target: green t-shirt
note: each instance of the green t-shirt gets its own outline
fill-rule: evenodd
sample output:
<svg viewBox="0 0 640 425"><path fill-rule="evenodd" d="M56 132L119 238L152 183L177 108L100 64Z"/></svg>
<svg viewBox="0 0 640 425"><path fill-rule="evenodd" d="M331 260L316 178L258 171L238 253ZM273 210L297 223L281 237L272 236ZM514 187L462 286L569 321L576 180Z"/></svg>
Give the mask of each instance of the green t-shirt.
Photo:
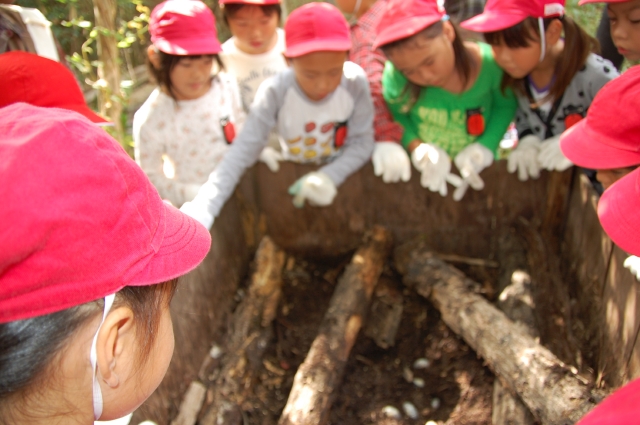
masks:
<svg viewBox="0 0 640 425"><path fill-rule="evenodd" d="M517 108L516 97L509 88L504 95L500 88L503 72L495 62L491 47L484 43L478 43L481 51L481 68L476 81L470 89L460 94L454 94L438 87L425 87L421 89L417 102L407 112L408 94L404 91L408 79L387 60L382 78L383 95L394 118L404 127L403 145L406 149L410 142L417 139L427 143L432 143L442 148L453 158L465 147L472 143L477 142L488 148L495 154L508 126L513 119Z"/></svg>

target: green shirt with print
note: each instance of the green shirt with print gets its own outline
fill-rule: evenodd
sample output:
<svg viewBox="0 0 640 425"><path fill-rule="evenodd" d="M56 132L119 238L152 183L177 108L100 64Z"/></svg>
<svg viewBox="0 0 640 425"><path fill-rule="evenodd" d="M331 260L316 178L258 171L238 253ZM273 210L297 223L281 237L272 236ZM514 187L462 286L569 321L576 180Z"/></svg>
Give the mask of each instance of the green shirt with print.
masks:
<svg viewBox="0 0 640 425"><path fill-rule="evenodd" d="M418 139L426 143L432 143L444 149L451 157L455 157L460 151L471 143L478 142L496 154L499 144L515 114L517 107L516 97L510 89L503 93L500 86L504 71L495 63L491 47L485 43L479 43L481 55L481 68L476 81L470 89L460 94L454 94L438 87L425 87L421 89L418 99L412 107L408 110L407 78L387 60L382 78L383 95L393 116L404 128L402 143L406 149L412 140Z"/></svg>

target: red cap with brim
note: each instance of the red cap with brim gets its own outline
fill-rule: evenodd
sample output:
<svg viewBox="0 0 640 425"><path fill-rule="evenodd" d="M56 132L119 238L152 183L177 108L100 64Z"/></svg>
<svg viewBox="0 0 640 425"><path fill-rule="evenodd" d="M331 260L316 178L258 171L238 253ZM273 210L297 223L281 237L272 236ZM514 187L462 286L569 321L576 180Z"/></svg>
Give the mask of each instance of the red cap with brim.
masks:
<svg viewBox="0 0 640 425"><path fill-rule="evenodd" d="M640 167L617 181L604 192L598 203L598 215L603 228L616 245L625 251L636 256L640 256ZM640 397L638 393L634 407L638 406L635 416L636 419L640 413L640 404L636 402ZM626 422L622 420L614 423L635 423L635 421Z"/></svg>
<svg viewBox="0 0 640 425"><path fill-rule="evenodd" d="M227 4L237 4L258 5L258 6L265 5L269 5L280 4L282 0L220 0L218 3L222 5Z"/></svg>
<svg viewBox="0 0 640 425"><path fill-rule="evenodd" d="M294 10L289 16L285 24L285 50L284 55L289 58L293 58L319 51L349 51L352 46L349 24L339 10L334 6L328 3L309 3Z"/></svg>
<svg viewBox="0 0 640 425"><path fill-rule="evenodd" d="M486 4L483 13L467 20L462 22L460 26L468 30L482 33L500 31L514 26L523 21L528 17L537 18L547 18L564 16L565 10L565 0L489 0Z"/></svg>
<svg viewBox="0 0 640 425"><path fill-rule="evenodd" d="M127 286L145 286L164 282L185 274L196 267L205 257L210 247L210 234L202 225L161 200L158 193L144 173L117 142L105 132L75 112L56 108L41 108L22 103L17 103L1 109L0 118L0 195L3 202L0 212L0 222L11 224L0 231L0 323L24 319L49 314L105 297Z"/></svg>
<svg viewBox="0 0 640 425"><path fill-rule="evenodd" d="M389 1L377 27L377 34L372 47L376 49L387 44L413 36L423 30L441 20L446 16L446 13L436 0L393 0Z"/></svg>
<svg viewBox="0 0 640 425"><path fill-rule="evenodd" d="M635 380L614 392L579 421L576 425L626 425L636 423L640 414L640 405L638 402L640 399L640 380Z"/></svg>
<svg viewBox="0 0 640 425"><path fill-rule="evenodd" d="M183 56L204 55L218 54L222 49L217 37L217 33L214 16L210 9L202 2L198 0L168 0L157 5L153 10L150 17L149 28L152 44L161 51L168 54Z"/></svg>
<svg viewBox="0 0 640 425"><path fill-rule="evenodd" d="M0 108L18 102L23 102L42 107L56 107L72 110L81 114L96 124L109 124L109 122L95 113L87 106L82 92L72 72L59 62L35 54L22 51L13 51L0 54Z"/></svg>
<svg viewBox="0 0 640 425"><path fill-rule="evenodd" d="M579 166L594 169L607 169L620 168L640 164L640 67L633 67L619 77L607 83L596 95L589 109L585 118L565 132L560 138L560 146L564 154L570 161Z"/></svg>

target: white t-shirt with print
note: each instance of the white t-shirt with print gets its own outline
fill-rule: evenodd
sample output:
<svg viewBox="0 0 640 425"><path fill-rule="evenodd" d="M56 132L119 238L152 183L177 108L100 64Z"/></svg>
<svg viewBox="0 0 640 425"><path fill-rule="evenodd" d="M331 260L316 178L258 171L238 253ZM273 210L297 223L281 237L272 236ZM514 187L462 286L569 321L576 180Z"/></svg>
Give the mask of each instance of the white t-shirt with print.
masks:
<svg viewBox="0 0 640 425"><path fill-rule="evenodd" d="M199 99L176 101L157 88L134 115L133 124L133 132L136 162L141 166L162 197L178 207L193 198L229 148L223 132L223 124L228 121L232 123L235 129L235 135L239 133L245 118L238 89L234 79L224 73L220 73L213 78L210 90Z"/></svg>

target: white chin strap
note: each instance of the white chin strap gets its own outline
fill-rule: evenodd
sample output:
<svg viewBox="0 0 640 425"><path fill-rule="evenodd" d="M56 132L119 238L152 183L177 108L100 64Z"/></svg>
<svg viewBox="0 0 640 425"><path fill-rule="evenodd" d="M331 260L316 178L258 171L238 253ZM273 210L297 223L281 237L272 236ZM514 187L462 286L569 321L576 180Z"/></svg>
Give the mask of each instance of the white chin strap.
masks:
<svg viewBox="0 0 640 425"><path fill-rule="evenodd" d="M115 294L112 294L105 297L104 302L104 308L102 320L94 336L91 347L90 354L90 358L93 374L92 376L93 380L93 401L94 419L97 420L102 416L103 406L103 401L101 389L98 380L96 379L97 367L97 349L96 349L98 334L103 324L105 319L113 304L115 298Z"/></svg>
<svg viewBox="0 0 640 425"><path fill-rule="evenodd" d="M544 23L543 18L539 17L538 20L541 44L541 52L539 60L539 62L542 62L545 57L546 53L546 41L545 36Z"/></svg>

